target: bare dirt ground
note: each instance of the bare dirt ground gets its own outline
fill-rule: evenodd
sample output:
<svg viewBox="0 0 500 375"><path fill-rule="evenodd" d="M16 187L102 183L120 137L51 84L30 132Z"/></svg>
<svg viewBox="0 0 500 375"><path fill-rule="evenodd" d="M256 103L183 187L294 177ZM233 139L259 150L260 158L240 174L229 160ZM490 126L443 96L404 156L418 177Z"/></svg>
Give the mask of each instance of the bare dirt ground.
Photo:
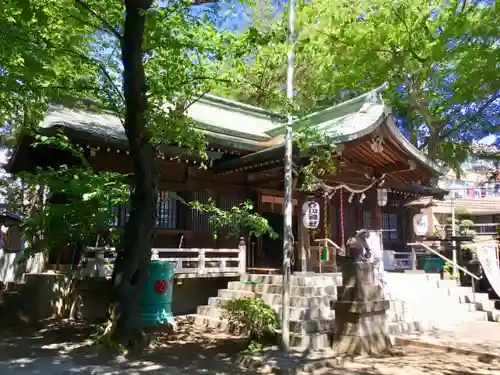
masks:
<svg viewBox="0 0 500 375"><path fill-rule="evenodd" d="M161 334L150 348L139 356L117 356L115 352L93 345L89 336L96 328L68 322L48 326L40 330L22 329L18 327L0 328L0 374L21 375L116 375L190 375L203 374L210 375L286 373L285 367L292 368L319 360L312 357L296 357L284 361L277 353L272 351L257 355L258 361L252 361L252 366L242 365L241 357L245 344L241 339L221 332L200 329L181 319L176 334ZM363 375L500 375L500 362L486 358L479 360L477 355L462 355L421 348L408 348L403 356L380 358L359 358L353 361L329 361L330 368L324 374Z"/></svg>

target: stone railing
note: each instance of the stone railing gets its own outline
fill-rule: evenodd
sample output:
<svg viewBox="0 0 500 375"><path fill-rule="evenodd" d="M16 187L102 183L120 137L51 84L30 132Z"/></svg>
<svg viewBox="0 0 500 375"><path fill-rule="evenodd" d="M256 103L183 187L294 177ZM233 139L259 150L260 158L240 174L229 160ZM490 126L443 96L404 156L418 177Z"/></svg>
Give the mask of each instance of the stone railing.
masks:
<svg viewBox="0 0 500 375"><path fill-rule="evenodd" d="M214 249L212 248L152 248L152 258L162 261L176 262L175 273L176 277L181 278L212 277L225 277L238 276L245 273L246 269L246 244L242 237L237 248ZM110 278L112 274L114 261L116 257L116 252L114 248L98 247L88 247L85 252L82 261L81 275L84 277Z"/></svg>
<svg viewBox="0 0 500 375"><path fill-rule="evenodd" d="M474 223L470 225L459 225L460 229L456 231L459 232L463 228L468 229L474 231L476 235L485 236L492 236L496 235L496 229L500 224L500 223ZM452 224L441 224L437 226L439 231L445 232L448 227L451 231ZM499 211L500 209L500 202L499 204Z"/></svg>

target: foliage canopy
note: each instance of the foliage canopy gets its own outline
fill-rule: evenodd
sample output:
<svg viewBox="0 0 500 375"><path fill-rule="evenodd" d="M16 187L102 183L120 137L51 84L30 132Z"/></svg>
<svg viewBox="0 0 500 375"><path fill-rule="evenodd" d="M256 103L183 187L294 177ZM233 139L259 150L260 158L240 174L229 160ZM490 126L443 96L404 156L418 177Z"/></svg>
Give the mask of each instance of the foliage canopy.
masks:
<svg viewBox="0 0 500 375"><path fill-rule="evenodd" d="M397 2L386 0L362 1L332 0L301 1L297 9L296 26L297 33L295 81L296 101L304 111L331 105L367 91L388 81L389 89L384 92L385 100L391 105L400 125L413 144L424 150L431 159L439 160L452 167L457 167L470 153L473 140L498 131L500 124L498 109L500 105L500 79L498 74L499 46L500 5L498 1L440 1L402 0ZM284 11L281 17L273 18L273 42L261 47L258 52L242 69L241 73L249 82L250 86L233 93L234 98L279 109L283 102L283 87L286 75L286 43L285 26L287 15Z"/></svg>

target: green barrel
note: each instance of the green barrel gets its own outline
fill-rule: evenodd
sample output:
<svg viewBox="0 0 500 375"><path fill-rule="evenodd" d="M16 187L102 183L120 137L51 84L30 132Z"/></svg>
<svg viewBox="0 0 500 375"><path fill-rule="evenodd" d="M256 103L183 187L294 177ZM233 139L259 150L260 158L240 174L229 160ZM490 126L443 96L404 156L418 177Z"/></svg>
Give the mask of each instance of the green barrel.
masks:
<svg viewBox="0 0 500 375"><path fill-rule="evenodd" d="M443 269L445 262L441 258L433 257L429 257L427 258L422 258L421 260L421 264L419 265L419 269L425 270L425 272L430 273L439 273L442 267Z"/></svg>
<svg viewBox="0 0 500 375"><path fill-rule="evenodd" d="M140 307L141 322L143 326L149 326L160 325L172 322L174 319L171 309L173 290L173 279L175 271L175 262L152 260L149 265L149 274L146 286L141 296Z"/></svg>

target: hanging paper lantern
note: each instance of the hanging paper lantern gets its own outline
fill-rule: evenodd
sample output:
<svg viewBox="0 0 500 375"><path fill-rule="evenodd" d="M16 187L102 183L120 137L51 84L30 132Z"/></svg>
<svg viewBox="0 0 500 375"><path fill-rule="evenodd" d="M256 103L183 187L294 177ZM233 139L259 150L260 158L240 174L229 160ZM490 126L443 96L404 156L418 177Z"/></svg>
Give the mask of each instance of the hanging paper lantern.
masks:
<svg viewBox="0 0 500 375"><path fill-rule="evenodd" d="M377 201L379 206L381 206L381 207L386 205L388 201L388 193L387 189L383 188L378 188L377 191Z"/></svg>
<svg viewBox="0 0 500 375"><path fill-rule="evenodd" d="M312 201L307 201L302 205L303 224L306 228L310 229L314 229L318 228L320 221L320 206L318 202Z"/></svg>
<svg viewBox="0 0 500 375"><path fill-rule="evenodd" d="M164 279L160 280L157 280L154 285L154 289L157 294L163 294L167 291L168 287L168 281Z"/></svg>

